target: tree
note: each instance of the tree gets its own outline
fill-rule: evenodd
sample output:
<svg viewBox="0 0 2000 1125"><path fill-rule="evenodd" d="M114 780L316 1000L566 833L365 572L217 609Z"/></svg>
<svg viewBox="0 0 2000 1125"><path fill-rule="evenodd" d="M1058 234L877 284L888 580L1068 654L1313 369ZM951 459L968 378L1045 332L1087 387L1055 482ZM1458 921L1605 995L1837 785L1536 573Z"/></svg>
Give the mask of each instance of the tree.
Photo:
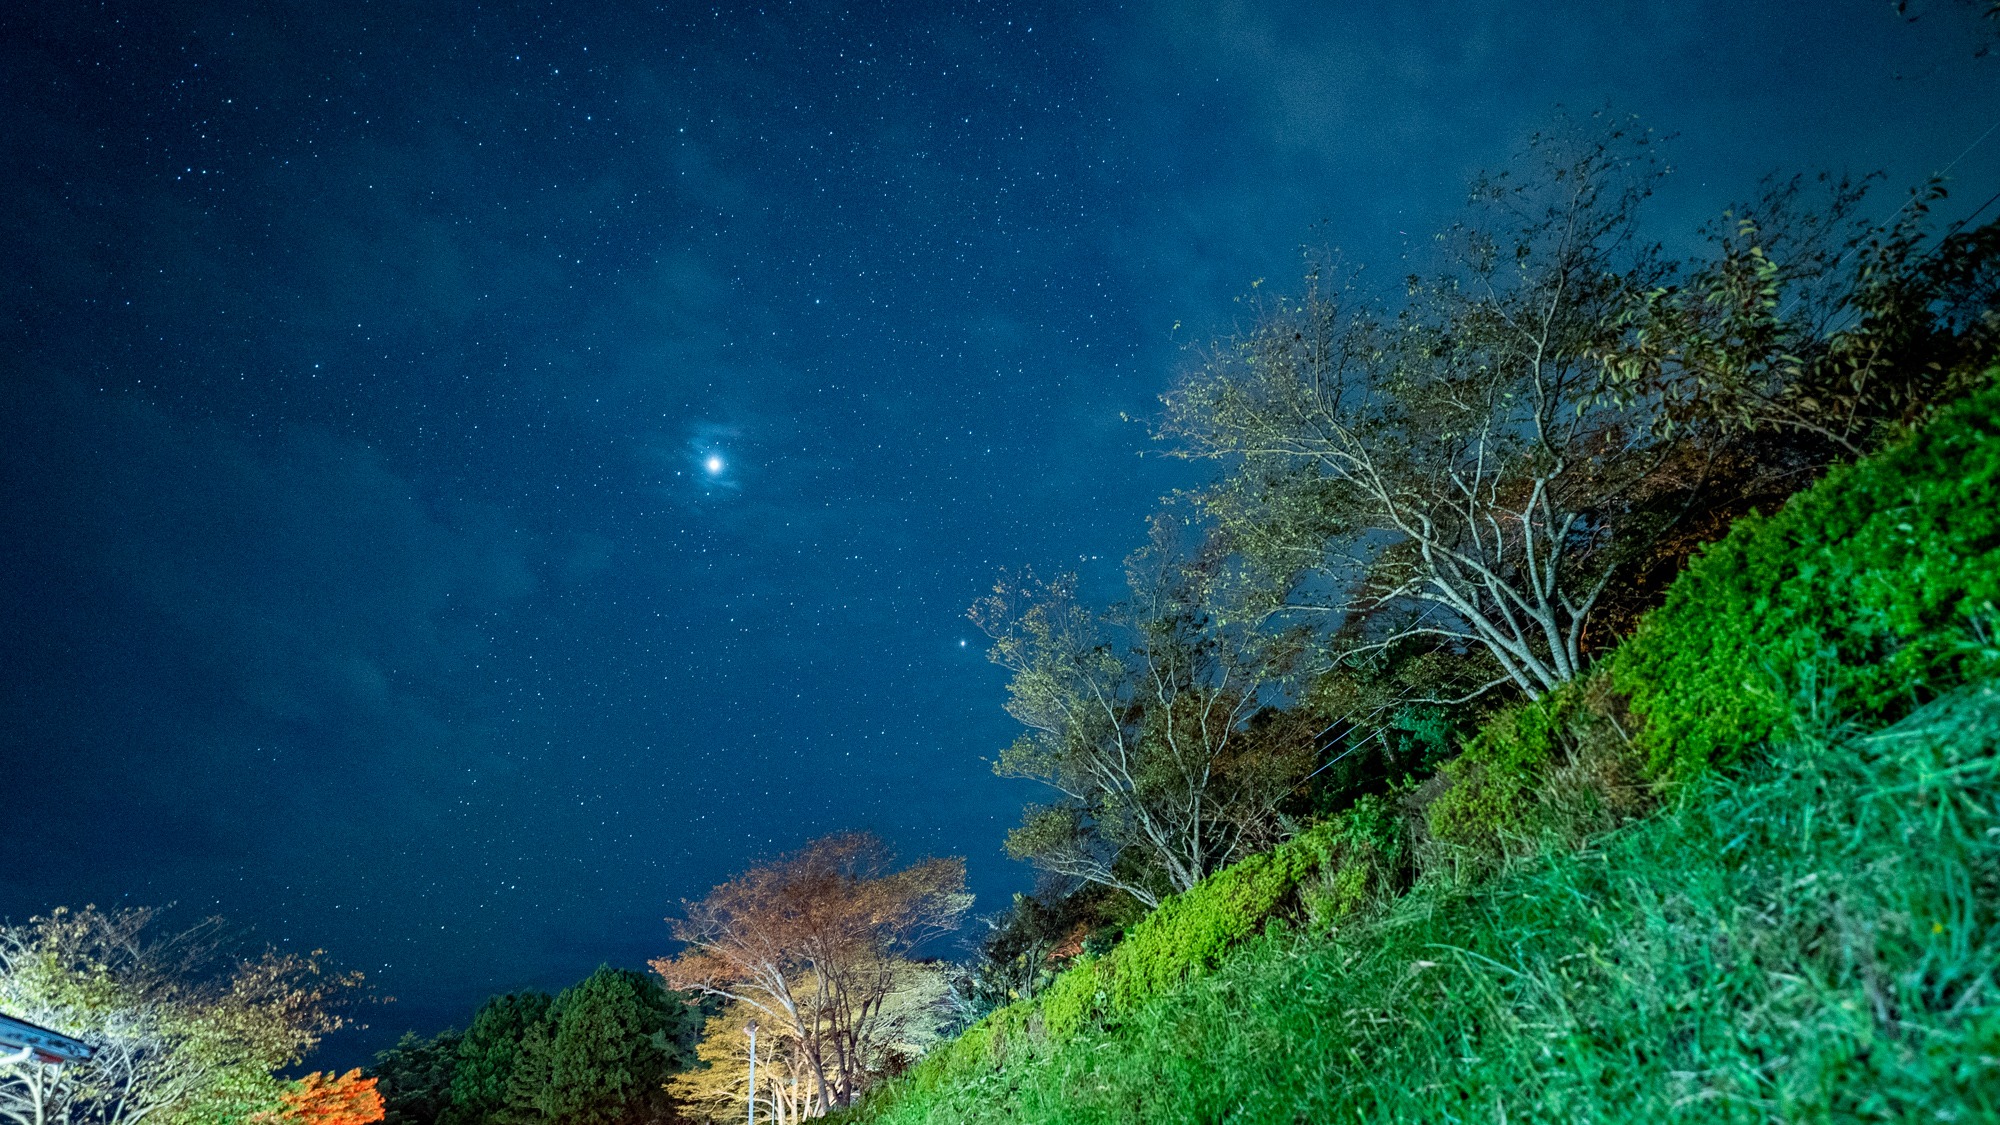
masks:
<svg viewBox="0 0 2000 1125"><path fill-rule="evenodd" d="M701 1021L695 1009L645 974L605 966L555 998L544 1019L526 1029L518 1059L509 1080L509 1103L518 1114L565 1125L613 1125L666 1120L672 1113L665 1086L668 1079L694 1062L693 1041Z"/></svg>
<svg viewBox="0 0 2000 1125"><path fill-rule="evenodd" d="M1121 904L1130 909L1133 901L1118 892L1094 882L1067 889L1047 880L1037 894L1015 894L1007 910L979 919L985 935L975 944L972 957L953 983L959 1025L970 1025L996 1008L1033 997L1099 936L1115 931L1114 908Z"/></svg>
<svg viewBox="0 0 2000 1125"><path fill-rule="evenodd" d="M90 1062L66 1069L48 1107L50 1118L78 1125L134 1125L142 1121L173 1125L240 1121L278 1106L284 1085L274 1072L297 1063L323 1036L347 1023L337 1006L362 978L326 969L318 954L233 955L220 922L211 918L179 932L161 933L152 909L104 910L57 908L22 925L0 926L0 1009L89 1043L96 1051ZM19 1083L0 1075L0 1108L19 1101Z"/></svg>
<svg viewBox="0 0 2000 1125"><path fill-rule="evenodd" d="M1400 310L1312 272L1302 297L1265 304L1250 328L1207 353L1167 398L1161 434L1180 456L1219 460L1226 470L1202 501L1246 576L1221 613L1319 623L1335 662L1434 649L1484 662L1487 674L1431 701L1457 702L1505 685L1534 699L1579 675L1590 660L1592 623L1613 583L1679 560L1721 521L1683 531L1689 515L1781 499L1830 463L1865 452L1970 384L2000 335L2000 227L1956 228L1933 240L1927 218L1943 186L1923 187L1886 225L1857 219L1868 181L1781 179L1711 228L1706 258L1673 263L1638 236L1639 209L1660 174L1647 138L1615 129L1590 142L1567 130L1533 139L1527 174L1484 177L1474 185L1471 217L1440 236L1445 263L1431 278L1411 278ZM1628 618L1645 600L1627 597L1616 615Z"/></svg>
<svg viewBox="0 0 2000 1125"><path fill-rule="evenodd" d="M1214 352L1167 397L1162 437L1178 442L1178 455L1226 461L1229 475L1207 496L1211 513L1240 555L1262 574L1262 604L1245 602L1253 614L1319 617L1344 633L1342 656L1377 653L1416 637L1488 657L1494 674L1466 695L1508 684L1534 699L1584 670L1586 626L1627 545L1655 533L1648 500L1670 451L1651 424L1646 404L1609 392L1603 358L1622 339L1621 313L1668 275L1655 249L1637 242L1636 215L1655 178L1646 138L1615 130L1594 144L1538 135L1531 147L1540 173L1521 182L1504 173L1474 185L1474 218L1446 232L1446 266L1432 280L1411 279L1408 305L1392 318L1358 295L1310 282L1302 298L1268 304L1251 330Z"/></svg>
<svg viewBox="0 0 2000 1125"><path fill-rule="evenodd" d="M1605 354L1613 390L1629 400L1651 402L1660 428L1714 445L1751 435L1778 434L1808 445L1803 451L1814 466L1865 454L1968 389L2000 343L2000 225L1966 229L1963 221L1935 239L1930 234L1930 211L1946 194L1942 180L1925 184L1883 225L1857 217L1871 182L1822 178L1769 180L1754 201L1732 209L1706 231L1710 251L1676 283L1658 285L1630 304L1621 317L1624 334Z"/></svg>
<svg viewBox="0 0 2000 1125"><path fill-rule="evenodd" d="M696 1050L702 1065L679 1074L669 1084L669 1090L689 1118L721 1125L745 1119L750 1077L748 1023L761 1014L748 1004L730 1002L707 1020ZM940 965L906 961L898 964L899 979L883 1003L879 1052L867 1070L877 1078L898 1073L944 1037L952 1021L949 972ZM786 1125L825 1113L809 1063L797 1040L760 1019L756 1065L758 1117L775 1125Z"/></svg>
<svg viewBox="0 0 2000 1125"><path fill-rule="evenodd" d="M1221 557L1209 539L1190 551L1175 542L1185 524L1168 513L1155 521L1151 545L1126 561L1130 599L1107 613L1094 612L1079 602L1074 574L1049 581L1004 576L969 615L992 640L989 658L1012 672L1007 711L1027 729L994 764L997 774L1038 780L1060 794L1056 802L1031 807L1007 841L1008 852L1059 876L1115 888L1151 908L1167 893L1186 890L1215 870L1276 842L1282 832L1281 804L1312 766L1312 732L1274 708L1298 652L1298 638L1213 613Z"/></svg>
<svg viewBox="0 0 2000 1125"><path fill-rule="evenodd" d="M525 991L490 997L475 1014L458 1046L458 1056L450 1086L450 1105L438 1119L445 1125L483 1125L509 1110L509 1095L524 1040L545 1021L553 998L540 991Z"/></svg>
<svg viewBox="0 0 2000 1125"><path fill-rule="evenodd" d="M462 1036L457 1031L448 1030L428 1040L420 1038L414 1033L406 1033L393 1048L377 1054L372 1072L385 1103L385 1125L434 1125L451 1103L451 1086Z"/></svg>
<svg viewBox="0 0 2000 1125"><path fill-rule="evenodd" d="M811 1083L814 1114L848 1104L880 1073L899 1035L893 1001L913 983L909 956L925 942L955 929L969 906L962 859L928 859L897 870L885 845L869 834L831 835L715 888L702 900L683 903L684 917L672 920L674 936L687 946L679 956L652 962L671 987L719 997L754 1011L769 1036L797 1051Z"/></svg>
<svg viewBox="0 0 2000 1125"><path fill-rule="evenodd" d="M358 1068L337 1077L330 1073L311 1073L283 1093L281 1110L259 1115L255 1120L264 1125L370 1125L384 1120L384 1102L377 1088L377 1079L363 1076Z"/></svg>

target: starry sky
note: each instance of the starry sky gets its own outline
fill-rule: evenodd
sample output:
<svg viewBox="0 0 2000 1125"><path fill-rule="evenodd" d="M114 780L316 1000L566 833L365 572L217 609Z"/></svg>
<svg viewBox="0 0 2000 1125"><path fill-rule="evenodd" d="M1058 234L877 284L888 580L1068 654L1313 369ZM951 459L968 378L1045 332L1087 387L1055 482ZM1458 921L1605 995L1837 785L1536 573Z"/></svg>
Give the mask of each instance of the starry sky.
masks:
<svg viewBox="0 0 2000 1125"><path fill-rule="evenodd" d="M999 848L1029 789L992 777L987 760L1012 737L1000 675L962 614L1004 565L1078 569L1106 589L1160 494L1199 479L1151 450L1146 422L1190 347L1231 328L1255 284L1289 285L1304 247L1332 247L1395 278L1482 167L1496 166L1557 107L1615 110L1675 138L1654 231L1674 240L1775 170L1886 170L1885 214L1906 185L1949 165L1960 198L2000 188L2000 74L1958 8L1906 24L1885 0L1044 3L189 3L48 1L0 15L0 379L0 756L7 796L0 834L40 842L0 868L0 915L18 920L58 904L168 904L227 915L259 942L328 951L394 997L317 1060L349 1066L405 1030L438 1031L496 989L563 986L595 968L670 952L664 915L749 863L835 829L873 829L906 855L964 854L984 910L1032 882Z"/></svg>

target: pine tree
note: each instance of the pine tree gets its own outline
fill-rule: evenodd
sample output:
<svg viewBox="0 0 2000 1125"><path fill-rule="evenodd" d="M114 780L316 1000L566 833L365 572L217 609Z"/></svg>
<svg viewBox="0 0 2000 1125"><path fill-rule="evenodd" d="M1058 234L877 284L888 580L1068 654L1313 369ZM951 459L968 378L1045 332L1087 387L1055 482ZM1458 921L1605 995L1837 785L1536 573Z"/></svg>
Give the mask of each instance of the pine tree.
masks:
<svg viewBox="0 0 2000 1125"><path fill-rule="evenodd" d="M458 1062L458 1051L462 1036L456 1030L448 1030L430 1039L419 1038L414 1032L406 1033L395 1047L377 1054L375 1066L369 1072L379 1080L379 1088L385 1103L385 1125L437 1125L441 1115L451 1104L452 1081Z"/></svg>
<svg viewBox="0 0 2000 1125"><path fill-rule="evenodd" d="M451 1083L451 1105L439 1118L440 1125L486 1125L508 1108L510 1087L525 1038L548 1019L552 1001L548 994L534 991L491 997L476 1013L458 1047L458 1059Z"/></svg>
<svg viewBox="0 0 2000 1125"><path fill-rule="evenodd" d="M560 1122L564 1125L609 1125L666 1120L671 1116L671 1103L664 1089L667 1079L695 1062L692 1045L701 1023L699 1013L648 975L603 967L556 999L544 1024L525 1038L508 1100L514 1120Z"/></svg>

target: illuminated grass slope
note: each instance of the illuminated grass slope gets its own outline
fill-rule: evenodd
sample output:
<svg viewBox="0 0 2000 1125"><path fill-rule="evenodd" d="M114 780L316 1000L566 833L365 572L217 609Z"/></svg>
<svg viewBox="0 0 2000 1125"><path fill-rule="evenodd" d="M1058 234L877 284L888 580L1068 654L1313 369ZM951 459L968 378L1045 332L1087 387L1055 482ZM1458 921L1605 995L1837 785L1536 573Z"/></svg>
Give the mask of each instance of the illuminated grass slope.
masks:
<svg viewBox="0 0 2000 1125"><path fill-rule="evenodd" d="M1745 521L1694 561L1659 611L1586 682L1496 717L1448 768L1428 805L1368 802L1165 903L1104 957L1083 959L1034 1000L1002 1009L843 1116L851 1122L1542 1121L2000 1120L2000 728L2000 387L1969 397L1897 447L1833 475L1771 516ZM1653 812L1621 824L1621 800L1653 800Z"/></svg>

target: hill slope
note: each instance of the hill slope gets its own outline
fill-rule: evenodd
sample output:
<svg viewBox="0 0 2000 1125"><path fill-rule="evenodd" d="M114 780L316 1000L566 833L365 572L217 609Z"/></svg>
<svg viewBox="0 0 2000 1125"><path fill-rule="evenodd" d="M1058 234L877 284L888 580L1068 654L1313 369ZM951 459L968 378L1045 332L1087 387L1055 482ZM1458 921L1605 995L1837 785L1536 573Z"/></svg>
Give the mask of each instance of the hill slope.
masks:
<svg viewBox="0 0 2000 1125"><path fill-rule="evenodd" d="M1168 902L1104 958L1082 960L1035 1000L1000 1010L845 1116L852 1122L974 1122L1610 1120L1977 1120L2000 1113L2000 690L2000 388L1964 401L1904 443L1829 478L1770 517L1746 521L1692 564L1665 603L1587 682L1497 717L1443 773L1428 803L1365 804Z"/></svg>

